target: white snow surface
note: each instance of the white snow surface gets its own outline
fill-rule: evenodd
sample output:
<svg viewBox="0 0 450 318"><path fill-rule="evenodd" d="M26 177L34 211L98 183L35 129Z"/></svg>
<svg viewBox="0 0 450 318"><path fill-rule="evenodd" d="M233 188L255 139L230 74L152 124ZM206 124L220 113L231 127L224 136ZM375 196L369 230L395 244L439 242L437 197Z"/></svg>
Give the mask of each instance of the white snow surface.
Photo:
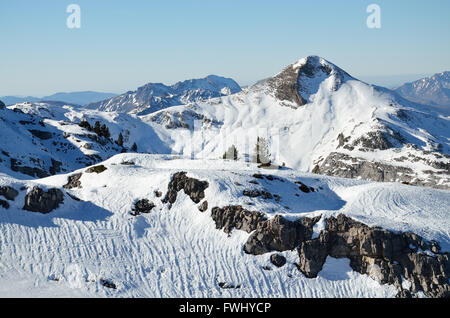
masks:
<svg viewBox="0 0 450 318"><path fill-rule="evenodd" d="M242 248L250 234L236 229L229 237L221 230L217 229L210 215L211 207L239 204L250 210L265 212L270 217L280 213L289 218L322 215L322 218L342 213L370 225L377 225L393 231L412 231L429 240L437 240L445 251L450 249L450 192L389 183L376 183L315 175L288 169L259 169L251 163L217 160L194 160L178 156L138 154L119 154L104 162L107 170L99 174L83 173L81 179L82 189L66 190L83 201L75 201L65 194L64 205L47 215L22 211L26 191L22 190L8 210L0 209L0 297L394 297L397 291L393 286L381 285L367 275L362 275L352 271L348 260L328 258L324 268L316 279L308 279L298 271L293 263L299 261L296 251L282 252L289 262L282 268L273 267L269 261L270 254L255 256L245 254ZM203 214L183 191L178 192L178 198L170 210L154 195L157 189L165 195L172 173L186 171L188 176L208 181L209 185L205 193L210 208ZM0 175L0 186L9 185L15 188L39 186L45 188L62 188L71 173L32 181L18 180L6 175ZM256 199L249 205L250 198L242 196L242 190L251 188L260 188L281 196L281 201ZM135 217L129 214L135 201L145 198L157 204L152 212ZM259 186L249 183L254 173L258 172L279 177L272 181L259 179ZM294 181L300 181L319 190L308 194L300 192ZM242 286L238 289L220 289L218 281ZM99 282L102 278L117 284L117 289L106 288ZM126 161L133 161L135 165L121 165ZM272 270L264 270L262 266L270 266Z"/></svg>

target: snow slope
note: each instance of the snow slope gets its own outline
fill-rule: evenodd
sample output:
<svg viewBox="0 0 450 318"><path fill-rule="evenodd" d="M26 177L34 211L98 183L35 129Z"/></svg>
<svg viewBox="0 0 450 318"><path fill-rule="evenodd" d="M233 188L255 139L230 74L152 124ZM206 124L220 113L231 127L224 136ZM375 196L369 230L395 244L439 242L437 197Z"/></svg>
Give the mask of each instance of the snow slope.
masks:
<svg viewBox="0 0 450 318"><path fill-rule="evenodd" d="M367 84L354 78L337 66L317 56L309 56L290 65L274 76L235 94L214 98L209 98L239 91L230 80L211 76L204 79L181 82L169 87L161 84L149 84L132 93L119 96L106 102L110 107L98 107L106 111L40 103L32 104L18 104L8 108L26 113L33 112L61 132L79 123L83 118L107 124L111 132L111 144L122 133L127 149L136 142L139 152L166 154L178 154L190 157L215 159L220 158L231 145L235 145L240 155L240 160L248 161L252 158L257 137L265 137L269 144L273 162L304 171L309 171L320 174L387 182L396 182L445 189L450 189L450 117L427 106L410 102L391 90ZM73 155L56 160L68 163L65 172L83 167L73 162ZM115 152L98 146L94 152L102 159L108 158ZM83 143L77 143L68 138L78 152ZM14 149L15 145L4 139L5 148ZM55 124L55 120L63 121L64 127ZM125 101L119 102L124 97L129 105L123 108ZM143 102L158 99L157 104ZM226 87L227 92L217 93ZM81 153L86 154L85 149L81 148Z"/></svg>
<svg viewBox="0 0 450 318"><path fill-rule="evenodd" d="M264 212L270 217L280 214L292 219L308 216L345 214L369 225L377 225L394 231L412 231L429 240L437 240L446 251L450 249L449 192L390 183L381 184L302 173L289 169L271 170L259 169L252 163L216 160L196 160L166 155L119 154L103 163L107 170L99 174L87 174L84 169L65 175L59 175L32 181L19 180L0 174L0 186L27 187L61 188L75 172L82 172L81 187L66 191L84 201L77 201L65 194L63 206L47 215L22 211L25 193L23 189L8 210L0 209L0 296L101 297L394 297L397 291L391 285L381 285L371 278L352 271L348 260L328 258L324 268L316 279L308 279L299 272L293 264L298 258L296 251L283 252L289 262L283 268L275 268L269 263L269 255L254 256L245 254L242 248L250 234L235 229L230 236L216 229L210 213L212 207L238 203L251 210ZM208 181L209 185L204 194L210 208L203 214L182 190L171 209L156 196L155 191L166 193L171 174L185 170L190 177ZM157 204L152 212L135 217L129 214L135 201L145 198ZM280 201L247 198L241 192L250 188L264 189L281 197ZM258 171L278 177L273 180L260 180L258 185L250 183L253 174ZM300 192L294 181L300 181L321 190L308 194ZM218 282L240 285L240 289L222 289ZM107 288L100 283L102 279L114 282L118 289ZM263 266L270 266L272 270L265 270Z"/></svg>

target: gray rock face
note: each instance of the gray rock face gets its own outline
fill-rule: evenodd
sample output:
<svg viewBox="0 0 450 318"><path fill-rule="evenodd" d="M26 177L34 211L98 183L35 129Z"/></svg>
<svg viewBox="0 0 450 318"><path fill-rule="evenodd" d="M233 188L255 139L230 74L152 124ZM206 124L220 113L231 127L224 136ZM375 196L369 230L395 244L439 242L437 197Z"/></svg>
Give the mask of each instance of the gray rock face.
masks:
<svg viewBox="0 0 450 318"><path fill-rule="evenodd" d="M313 233L312 228L315 222L306 222L301 220L291 221L279 215L277 215L271 219L262 223L257 227L256 231L251 234L244 246L244 251L249 254L258 255L267 253L271 251L281 251L292 250L298 247L303 241L311 238Z"/></svg>
<svg viewBox="0 0 450 318"><path fill-rule="evenodd" d="M36 186L26 195L23 210L42 213L44 214L49 213L59 207L59 206L64 200L64 195L62 191L58 189L51 189L46 192L40 188Z"/></svg>
<svg viewBox="0 0 450 318"><path fill-rule="evenodd" d="M13 188L9 186L3 186L1 187L0 188L0 196L2 196L6 198L7 200L14 201L14 200L17 196L19 194L18 191Z"/></svg>
<svg viewBox="0 0 450 318"><path fill-rule="evenodd" d="M176 200L178 192L182 190L190 197L193 202L198 203L206 197L204 192L209 185L207 181L202 181L192 178L187 177L185 172L178 172L173 175L171 181L169 182L168 189L166 195L162 201L164 203L168 203L173 204Z"/></svg>
<svg viewBox="0 0 450 318"><path fill-rule="evenodd" d="M325 159L321 165L314 168L313 173L323 174L333 176L348 178L356 178L361 177L362 179L380 182L401 182L405 184L443 189L449 189L448 183L450 184L449 172L445 170L441 173L432 173L425 179L418 178L417 172L413 171L411 168L386 164L378 162L370 162L362 158L353 157L349 155L341 153L333 152ZM435 166L445 169L449 169L445 164L444 166L435 164ZM429 166L433 166L433 162L428 162Z"/></svg>
<svg viewBox="0 0 450 318"><path fill-rule="evenodd" d="M207 211L208 207L208 203L206 200L204 201L200 204L198 208L200 212L204 212Z"/></svg>
<svg viewBox="0 0 450 318"><path fill-rule="evenodd" d="M97 165L99 166L95 166L87 169L86 172L87 173L95 173L99 174L107 170L107 168L103 165Z"/></svg>
<svg viewBox="0 0 450 318"><path fill-rule="evenodd" d="M139 215L143 213L149 213L157 206L152 202L151 202L147 199L143 199L136 202L133 209L133 213L131 213L135 216Z"/></svg>
<svg viewBox="0 0 450 318"><path fill-rule="evenodd" d="M215 223L217 229L222 229L225 233L229 234L235 229L246 231L248 233L249 233L257 229L266 219L265 215L263 213L250 211L242 208L239 204L238 206L229 206L222 208L216 207L212 208L211 212L211 216Z"/></svg>
<svg viewBox="0 0 450 318"><path fill-rule="evenodd" d="M81 183L80 179L82 175L82 173L79 173L68 177L68 182L66 185L62 186L66 189L81 188Z"/></svg>
<svg viewBox="0 0 450 318"><path fill-rule="evenodd" d="M0 207L3 207L5 209L9 209L10 206L8 202L1 199L0 200Z"/></svg>
<svg viewBox="0 0 450 318"><path fill-rule="evenodd" d="M395 233L378 228L373 228L340 214L337 218L331 217L326 220L326 228L317 239L304 241L298 249L299 259L298 269L306 276L311 278L316 277L321 270L328 256L336 258L349 258L352 269L363 274L367 274L382 284L393 284L402 292L402 277L410 281L411 285L409 292L414 293L421 291L431 297L450 297L450 286L448 282L450 275L450 265L448 253L439 253L438 243L428 242L413 233ZM423 250L431 250L436 252L433 256L419 252L419 248ZM403 291L399 296L408 294Z"/></svg>
<svg viewBox="0 0 450 318"><path fill-rule="evenodd" d="M12 171L19 172L21 173L32 177L43 178L50 176L50 174L44 170L36 167L31 167L22 165L21 163L16 160L18 159L10 158L10 167Z"/></svg>

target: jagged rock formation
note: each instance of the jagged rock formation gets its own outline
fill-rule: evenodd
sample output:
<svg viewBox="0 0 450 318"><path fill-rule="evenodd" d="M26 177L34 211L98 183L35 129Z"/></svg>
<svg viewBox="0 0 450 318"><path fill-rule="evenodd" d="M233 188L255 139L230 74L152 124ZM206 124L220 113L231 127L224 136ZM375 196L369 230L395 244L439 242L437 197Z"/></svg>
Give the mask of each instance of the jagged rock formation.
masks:
<svg viewBox="0 0 450 318"><path fill-rule="evenodd" d="M365 180L369 180L381 182L400 182L405 184L430 187L442 189L448 189L450 185L450 162L446 163L418 158L411 160L420 161L427 161L427 164L443 171L437 172L429 170L425 170L421 176L417 171L407 167L373 161L369 161L358 157L353 157L347 154L333 152L319 165L314 168L312 172L315 173L348 178L361 178ZM400 157L394 158L394 162L401 162L409 159ZM450 156L443 154L442 156L448 157L450 161Z"/></svg>
<svg viewBox="0 0 450 318"><path fill-rule="evenodd" d="M229 234L235 229L246 231L248 233L250 233L256 229L266 220L266 216L260 212L255 212L244 209L242 206L238 205L239 206L229 206L221 208L217 207L212 208L211 212L211 216L215 223L217 229L222 229L225 233Z"/></svg>
<svg viewBox="0 0 450 318"><path fill-rule="evenodd" d="M25 196L25 203L23 207L23 210L42 213L44 214L49 213L54 210L58 208L60 204L64 201L64 195L62 191L58 189L51 189L46 192L42 189L36 186Z"/></svg>
<svg viewBox="0 0 450 318"><path fill-rule="evenodd" d="M313 220L306 218L301 220L291 221L279 215L277 215L271 219L261 223L250 236L244 246L244 251L249 254L258 255L264 254L273 251L281 251L292 250L299 246L302 242L311 238L313 232L312 228L316 222L320 219L320 217Z"/></svg>
<svg viewBox="0 0 450 318"><path fill-rule="evenodd" d="M74 175L68 177L68 183L63 186L66 189L81 188L81 182L80 180L82 176L82 173L78 173Z"/></svg>
<svg viewBox="0 0 450 318"><path fill-rule="evenodd" d="M172 204L176 201L177 195L180 190L184 190L185 194L189 196L193 202L198 203L204 199L205 195L204 191L209 185L207 181L202 181L192 178L187 177L185 172L178 172L173 175L171 180L168 186L168 190L165 196L162 201L164 203L168 203Z"/></svg>
<svg viewBox="0 0 450 318"><path fill-rule="evenodd" d="M436 242L428 242L413 233L395 233L378 228L371 228L342 214L337 217L326 218L326 229L322 231L317 239L304 241L298 249L299 259L298 269L308 277L316 277L321 270L328 255L335 258L349 258L352 269L360 273L369 275L383 284L394 284L401 292L402 288L402 277L411 282L410 292L415 293L422 291L427 295L433 297L450 297L450 286L448 281L450 276L450 270L449 253L439 253L440 247Z"/></svg>
<svg viewBox="0 0 450 318"><path fill-rule="evenodd" d="M18 196L19 192L12 187L8 186L1 186L0 189L0 196L2 196L6 198L7 200L14 201L17 196Z"/></svg>
<svg viewBox="0 0 450 318"><path fill-rule="evenodd" d="M133 211L132 215L137 216L143 213L149 213L157 206L152 202L151 202L147 199L141 199L136 202L132 210Z"/></svg>

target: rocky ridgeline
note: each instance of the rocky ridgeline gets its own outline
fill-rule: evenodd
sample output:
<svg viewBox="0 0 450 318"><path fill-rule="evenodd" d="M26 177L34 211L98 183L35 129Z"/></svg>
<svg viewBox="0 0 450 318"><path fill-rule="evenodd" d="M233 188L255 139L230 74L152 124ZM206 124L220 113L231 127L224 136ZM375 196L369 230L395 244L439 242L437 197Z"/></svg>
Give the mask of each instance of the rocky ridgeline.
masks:
<svg viewBox="0 0 450 318"><path fill-rule="evenodd" d="M171 180L168 186L168 190L165 197L162 200L163 203L169 203L170 207L176 201L178 192L184 190L185 194L189 196L194 203L198 203L206 197L204 192L209 185L207 181L202 181L192 178L187 177L186 172L178 172L173 175Z"/></svg>
<svg viewBox="0 0 450 318"><path fill-rule="evenodd" d="M376 227L371 227L347 217L341 214L337 217L326 218L326 227L316 239L304 241L298 249L299 261L298 268L308 277L316 277L322 268L327 256L338 258L349 258L351 268L360 273L369 275L382 284L394 284L399 290L401 296L410 296L422 290L427 296L436 297L450 297L450 288L449 284L450 270L449 253L440 253L440 245L435 242L428 242L419 236L409 232L405 233L395 233ZM411 283L410 289L403 289L402 284L403 277Z"/></svg>

